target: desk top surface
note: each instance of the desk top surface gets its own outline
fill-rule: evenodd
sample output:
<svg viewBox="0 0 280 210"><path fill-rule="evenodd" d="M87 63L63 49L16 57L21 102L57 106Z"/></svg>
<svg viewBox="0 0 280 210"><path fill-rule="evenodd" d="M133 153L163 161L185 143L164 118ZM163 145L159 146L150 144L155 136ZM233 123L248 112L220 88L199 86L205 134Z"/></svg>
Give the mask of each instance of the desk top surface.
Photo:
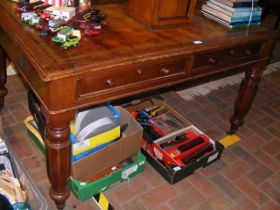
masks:
<svg viewBox="0 0 280 210"><path fill-rule="evenodd" d="M195 15L192 23L183 26L157 29L150 29L126 15L126 5L111 4L108 5L98 6L102 13L108 14L108 18L109 26L102 31L102 35L97 37L89 37L83 36L79 43L78 47L66 50L62 49L60 45L51 41L51 36L41 37L37 30L21 22L20 15L15 12L15 4L5 0L0 2L0 32L3 32L15 40L23 50L30 62L34 62L38 65L36 69L43 80L53 80L67 76L99 71L105 68L110 68L117 65L121 66L141 60L150 59L157 56L167 56L171 54L189 53L193 53L197 51L218 48L227 45L242 44L252 40L265 39L271 35L271 31L263 27L253 27L241 29L229 29L206 18L199 14ZM198 40L204 43L197 45L192 42ZM3 40L0 35L0 44Z"/></svg>

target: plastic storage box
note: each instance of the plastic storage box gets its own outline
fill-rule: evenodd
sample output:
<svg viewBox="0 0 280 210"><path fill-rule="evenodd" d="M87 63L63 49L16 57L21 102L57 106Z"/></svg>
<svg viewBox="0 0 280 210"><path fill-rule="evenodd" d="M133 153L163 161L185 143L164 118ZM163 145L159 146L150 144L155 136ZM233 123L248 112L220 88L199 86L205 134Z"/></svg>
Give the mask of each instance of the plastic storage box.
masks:
<svg viewBox="0 0 280 210"><path fill-rule="evenodd" d="M18 160L18 159L9 146L9 154L14 170L16 176L19 180L21 184L21 188L27 193L27 203L32 209L33 210L47 210L49 209L48 204L46 200L39 190L34 184L32 179L26 170Z"/></svg>

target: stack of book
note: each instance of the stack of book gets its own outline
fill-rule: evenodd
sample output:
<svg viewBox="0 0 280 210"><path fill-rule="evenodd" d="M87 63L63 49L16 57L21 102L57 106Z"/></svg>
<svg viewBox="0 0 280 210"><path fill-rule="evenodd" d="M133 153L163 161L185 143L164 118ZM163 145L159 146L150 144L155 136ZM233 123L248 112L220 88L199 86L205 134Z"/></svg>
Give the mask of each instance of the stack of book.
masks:
<svg viewBox="0 0 280 210"><path fill-rule="evenodd" d="M233 28L247 27L249 25L259 25L261 21L262 8L257 6L258 0L208 0L202 7L201 11L205 16L218 22L228 27Z"/></svg>

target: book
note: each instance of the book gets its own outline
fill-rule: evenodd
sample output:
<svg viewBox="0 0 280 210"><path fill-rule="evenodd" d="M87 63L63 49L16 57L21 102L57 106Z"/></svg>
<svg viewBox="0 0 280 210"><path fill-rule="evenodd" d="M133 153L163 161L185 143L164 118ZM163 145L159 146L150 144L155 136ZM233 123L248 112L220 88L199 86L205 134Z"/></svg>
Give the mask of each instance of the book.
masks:
<svg viewBox="0 0 280 210"><path fill-rule="evenodd" d="M236 8L239 7L237 8L242 7L254 7L258 5L256 4L258 3L249 1L245 2L233 2L229 0L215 0L230 7Z"/></svg>
<svg viewBox="0 0 280 210"><path fill-rule="evenodd" d="M207 7L207 5L204 5L201 10L202 12L206 12L207 13L215 16L229 23L235 23L244 22L248 22L250 20L250 16L238 17L233 17L229 16L222 12L215 10L211 8ZM252 16L251 21L259 21L261 20L261 16L257 15L259 16Z"/></svg>
<svg viewBox="0 0 280 210"><path fill-rule="evenodd" d="M219 18L205 12L202 12L203 15L208 18L220 23L225 26L232 29L243 28L251 26L256 26L260 25L260 22L259 21L255 22L251 22L250 25L248 22L246 23L231 24Z"/></svg>
<svg viewBox="0 0 280 210"><path fill-rule="evenodd" d="M248 7L234 8L219 2L216 0L210 0L208 1L215 5L220 7L228 11L235 12L239 12L250 11L253 9L250 7ZM258 10L262 11L261 7L254 7L253 10L258 11ZM208 5L208 2L207 3Z"/></svg>
<svg viewBox="0 0 280 210"><path fill-rule="evenodd" d="M253 11L250 7L248 10L240 10L230 11L216 5L211 2L208 1L207 4L203 5L205 8L209 8L214 9L218 11L222 12L227 15L233 17L243 17L250 16L252 12L252 17L253 16L261 16L262 12L262 8L258 7L254 8Z"/></svg>

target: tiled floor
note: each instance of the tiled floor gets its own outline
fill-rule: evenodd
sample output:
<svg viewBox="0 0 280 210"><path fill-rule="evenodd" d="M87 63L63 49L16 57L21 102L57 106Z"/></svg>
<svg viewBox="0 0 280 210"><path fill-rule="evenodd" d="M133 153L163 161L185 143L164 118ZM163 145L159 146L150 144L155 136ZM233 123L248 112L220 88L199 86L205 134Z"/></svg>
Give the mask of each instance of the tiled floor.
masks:
<svg viewBox="0 0 280 210"><path fill-rule="evenodd" d="M263 77L256 99L244 125L237 133L241 138L240 142L225 150L222 159L202 170L198 170L195 174L173 185L169 184L147 163L145 171L128 182L121 183L106 191L108 198L116 209L135 210L153 209L158 210L187 210L191 209L208 210L224 210L228 209L235 210L254 210L258 209L269 210L280 210L280 82L280 70ZM23 121L29 114L27 104L26 90L20 79L16 76L10 76L7 85L9 92L6 99L6 105L0 112L3 119L4 129L7 138L15 152L32 177L35 183L47 199L50 210L56 209L48 196L49 185L46 173L44 157L27 135ZM232 110L238 87L238 85L218 89L206 96L197 97L190 101L185 101L173 92L169 92L163 95L167 102L173 106L212 138L217 139L224 135L229 125L228 120ZM70 198L67 203L66 210L75 209L83 210L96 209L93 200L80 202L71 194Z"/></svg>

